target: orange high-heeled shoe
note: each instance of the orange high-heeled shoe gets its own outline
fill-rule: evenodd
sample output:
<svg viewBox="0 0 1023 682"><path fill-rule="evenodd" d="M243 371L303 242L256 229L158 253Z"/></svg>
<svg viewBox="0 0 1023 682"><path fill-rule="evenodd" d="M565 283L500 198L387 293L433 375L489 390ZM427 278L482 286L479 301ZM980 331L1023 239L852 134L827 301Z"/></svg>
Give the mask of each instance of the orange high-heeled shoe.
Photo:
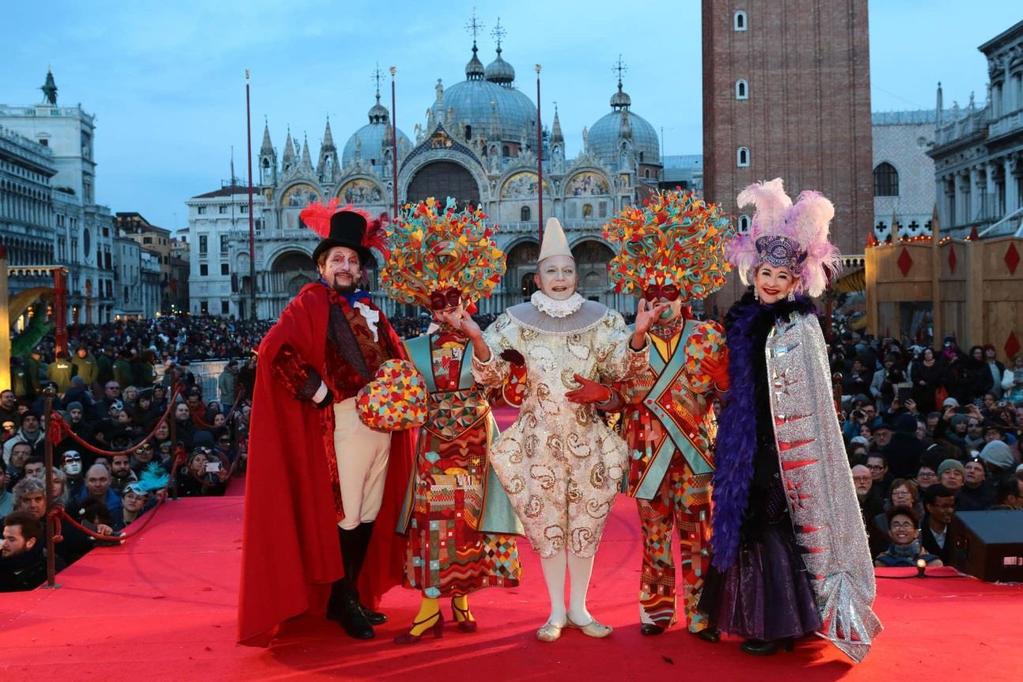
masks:
<svg viewBox="0 0 1023 682"><path fill-rule="evenodd" d="M459 630L463 632L476 632L478 628L476 621L471 619L471 612L467 609L462 609L457 606L455 602L455 598L452 598L451 603L452 610Z"/></svg>
<svg viewBox="0 0 1023 682"><path fill-rule="evenodd" d="M393 639L395 644L404 645L417 643L422 640L431 630L435 639L442 638L443 634L443 614L439 611L422 621L414 621L410 631L397 636ZM435 617L438 621L430 626L417 636L411 630L434 619Z"/></svg>

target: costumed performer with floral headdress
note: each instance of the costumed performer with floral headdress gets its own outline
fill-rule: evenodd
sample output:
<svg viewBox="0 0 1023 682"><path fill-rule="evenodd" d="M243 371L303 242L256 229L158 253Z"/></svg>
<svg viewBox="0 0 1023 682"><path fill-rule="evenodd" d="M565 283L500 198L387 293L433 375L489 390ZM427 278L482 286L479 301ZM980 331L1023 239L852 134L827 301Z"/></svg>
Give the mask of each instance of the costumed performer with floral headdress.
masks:
<svg viewBox="0 0 1023 682"><path fill-rule="evenodd" d="M743 651L756 655L773 654L781 644L790 649L793 640L815 631L858 662L865 656L882 626L872 610L875 588L873 567L833 400L826 344L810 297L821 296L839 265L838 253L827 237L835 207L818 192L804 191L793 206L780 179L748 186L738 197L738 206L756 206L749 233L740 235L727 246L728 259L751 290L728 311L725 324L729 358L729 389L719 421L713 496L712 570L706 579L701 606L722 631L744 636Z"/></svg>
<svg viewBox="0 0 1023 682"><path fill-rule="evenodd" d="M441 316L474 309L477 300L489 297L505 272L505 255L491 239L492 233L480 208L456 209L453 198L443 207L432 197L405 209L399 220L388 227L389 256L381 273L381 283L393 301L428 307L440 327L405 343L410 357L423 376L428 394L428 413L418 439L415 462L397 531L408 537L404 584L422 593L422 603L409 631L394 639L399 645L417 642L428 632L440 638L444 624L438 600L448 596L458 630L472 632L478 627L469 607L468 594L484 587L517 587L521 571L515 537L523 531L489 461L490 447L498 432L486 391L473 377L468 336L444 323Z"/></svg>
<svg viewBox="0 0 1023 682"><path fill-rule="evenodd" d="M631 452L627 492L637 499L644 543L639 598L641 629L643 635L659 635L676 620L676 573L672 550L672 537L677 531L680 548L683 606L689 632L713 643L719 637L697 606L710 559L711 481L714 467L713 448L716 430L712 403L728 386L725 334L719 323L694 320L689 304L703 299L721 287L730 268L724 256L724 242L734 234L729 221L717 208L689 192L671 191L652 196L644 207L627 207L603 229L606 240L620 245L620 251L607 266L616 291L668 306L650 329L649 369L615 387L623 406L621 427Z"/></svg>
<svg viewBox="0 0 1023 682"><path fill-rule="evenodd" d="M473 372L479 382L495 388L504 384L513 364L526 367L525 395L517 420L491 447L491 461L535 550L539 553L551 604L550 618L537 632L538 640L549 642L557 640L566 626L580 629L586 635L599 638L611 634L611 628L596 621L585 607L594 557L627 463L627 445L605 425L592 405L572 402L572 392L583 389L576 377L609 383L628 378L647 367L646 332L667 306L640 301L635 331L630 337L621 314L578 295L576 265L560 222L552 217L546 224L535 279L538 288L529 301L509 308L483 333L465 312L441 316L447 324L465 333L474 342ZM566 566L571 580L570 604L565 608Z"/></svg>
<svg viewBox="0 0 1023 682"><path fill-rule="evenodd" d="M405 540L394 532L411 469L414 441L412 431L384 432L365 425L355 399L369 388L378 395L382 383L376 378L383 370L385 385L413 374L404 347L385 316L360 286L364 269L376 260L372 250L384 251L383 229L363 212L348 206L338 209L336 199L328 205L314 204L301 211L302 222L322 237L313 254L321 279L302 288L261 342L252 411L243 536L242 576L239 609L239 639L242 644L267 645L282 621L327 603L327 617L339 621L350 637L367 640L386 618L372 609L386 590L401 582ZM385 407L403 413L415 412L389 400Z"/></svg>

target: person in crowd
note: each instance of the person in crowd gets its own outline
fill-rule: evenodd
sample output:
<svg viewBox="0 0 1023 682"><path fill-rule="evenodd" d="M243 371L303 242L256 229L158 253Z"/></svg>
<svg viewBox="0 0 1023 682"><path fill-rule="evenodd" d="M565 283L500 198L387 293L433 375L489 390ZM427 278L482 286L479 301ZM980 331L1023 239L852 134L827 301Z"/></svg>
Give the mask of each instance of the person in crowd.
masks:
<svg viewBox="0 0 1023 682"><path fill-rule="evenodd" d="M45 468L45 461L42 455L38 454L32 454L26 462L24 468L24 477L34 476L38 477L43 475Z"/></svg>
<svg viewBox="0 0 1023 682"><path fill-rule="evenodd" d="M994 481L1009 478L1016 466L1016 460L1010 447L1003 440L992 440L984 445L979 454L979 458L985 463Z"/></svg>
<svg viewBox="0 0 1023 682"><path fill-rule="evenodd" d="M7 473L12 485L16 483L25 477L25 468L28 462L34 453L34 448L30 443L24 442L18 442L13 445L9 462L6 467Z"/></svg>
<svg viewBox="0 0 1023 682"><path fill-rule="evenodd" d="M236 389L238 374L238 361L232 358L227 364L218 379L218 386L221 402L229 409L234 405L236 396Z"/></svg>
<svg viewBox="0 0 1023 682"><path fill-rule="evenodd" d="M187 459L185 466L179 467L177 471L177 487L178 495L183 497L223 495L225 488L225 483L229 476L229 471L221 465L219 461L210 459L208 448L200 446L193 450Z"/></svg>
<svg viewBox="0 0 1023 682"><path fill-rule="evenodd" d="M88 347L83 345L78 347L72 360L75 375L81 379L86 388L90 389L98 381L99 373L99 366L96 359Z"/></svg>
<svg viewBox="0 0 1023 682"><path fill-rule="evenodd" d="M122 513L114 516L112 520L112 527L115 532L121 532L138 518L143 512L149 497L148 491L135 480L125 487L122 500Z"/></svg>
<svg viewBox="0 0 1023 682"><path fill-rule="evenodd" d="M21 419L21 415L18 409L18 401L15 392L10 389L4 389L0 394L0 422L12 421L16 430L20 425Z"/></svg>
<svg viewBox="0 0 1023 682"><path fill-rule="evenodd" d="M84 487L75 503L82 503L89 499L93 499L104 504L111 515L115 515L120 512L122 504L119 496L112 486L112 479L109 466L100 462L96 462L86 470Z"/></svg>
<svg viewBox="0 0 1023 682"><path fill-rule="evenodd" d="M922 353L920 358L911 364L909 378L912 383L912 392L913 398L921 410L927 412L935 410L941 403L937 396L946 391L945 386L948 382L948 371L946 366L943 362L939 362L933 349L927 347Z"/></svg>
<svg viewBox="0 0 1023 682"><path fill-rule="evenodd" d="M922 544L919 539L918 516L912 508L903 506L897 506L888 510L885 515L886 519L885 524L890 530L891 543L885 551L877 555L874 566L883 567L916 567L918 561L923 560L928 567L943 566L942 560L937 556L929 552Z"/></svg>
<svg viewBox="0 0 1023 682"><path fill-rule="evenodd" d="M1023 509L1023 480L1015 477L1011 477L1000 480L996 488L995 504L990 508L994 510L1016 510Z"/></svg>
<svg viewBox="0 0 1023 682"><path fill-rule="evenodd" d="M712 568L706 577L701 606L723 631L744 637L743 651L752 655L770 655L793 640L815 632L858 662L882 628L872 608L876 586L867 535L862 529L858 496L837 422L825 341L810 297L822 295L837 265L838 253L827 237L835 207L817 192L803 191L794 206L778 179L748 187L738 196L738 206L756 205L750 230L730 242L730 259L742 281L753 286L729 311L725 324L729 359L729 390L719 420L713 488ZM870 470L863 466L855 474L869 491L872 481ZM801 489L809 503L789 504L788 494Z"/></svg>
<svg viewBox="0 0 1023 682"><path fill-rule="evenodd" d="M923 500L926 513L921 522L921 531L920 536L923 547L928 553L937 556L944 562L948 562L951 550L951 543L946 541L947 537L948 527L955 513L956 493L939 483L926 488L923 492Z"/></svg>
<svg viewBox="0 0 1023 682"><path fill-rule="evenodd" d="M887 468L884 476L904 478L912 476L918 470L924 450L924 446L921 440L916 436L917 422L912 413L904 412L893 416L892 421L893 430L887 444L880 447L880 451L885 457Z"/></svg>
<svg viewBox="0 0 1023 682"><path fill-rule="evenodd" d="M873 526L882 533L890 537L887 513L896 507L908 507L915 513L917 519L921 518L924 512L923 506L919 498L919 489L914 481L909 479L894 479L888 495L884 502L884 512L875 516L873 520Z"/></svg>
<svg viewBox="0 0 1023 682"><path fill-rule="evenodd" d="M1023 352L1019 352L1013 359L1013 363L1012 367L1005 370L1002 381L1003 395L1006 401L1017 406L1023 405Z"/></svg>
<svg viewBox="0 0 1023 682"><path fill-rule="evenodd" d="M92 416L101 419L109 415L110 408L113 403L121 403L121 385L114 380L109 380L104 385L104 390L103 397L95 406L94 411Z"/></svg>
<svg viewBox="0 0 1023 682"><path fill-rule="evenodd" d="M884 411L888 410L897 396L897 388L907 383L906 371L900 366L901 358L898 352L889 352L885 357L884 366L875 371L872 378L870 388L870 394L877 403L880 409Z"/></svg>
<svg viewBox="0 0 1023 682"><path fill-rule="evenodd" d="M978 456L968 459L964 465L964 482L957 495L956 506L957 511L979 511L987 509L994 504L995 494L994 485L988 480L984 460Z"/></svg>
<svg viewBox="0 0 1023 682"><path fill-rule="evenodd" d="M2 542L0 546L0 592L24 591L34 589L46 581L47 573L45 546L42 523L28 512L15 512L5 516L3 521Z"/></svg>
<svg viewBox="0 0 1023 682"><path fill-rule="evenodd" d="M870 471L873 483L872 487L882 499L887 495L892 479L889 470L887 458L885 455L879 452L867 453L865 464Z"/></svg>
<svg viewBox="0 0 1023 682"><path fill-rule="evenodd" d="M6 469L0 466L0 518L11 512L14 506L14 498L9 489L9 478Z"/></svg>
<svg viewBox="0 0 1023 682"><path fill-rule="evenodd" d="M111 488L117 495L122 495L124 490L128 484L137 480L137 477L131 466L131 453L127 452L119 452L116 454L112 455L110 460Z"/></svg>
<svg viewBox="0 0 1023 682"><path fill-rule="evenodd" d="M26 412L21 415L21 425L15 435L3 443L3 455L5 464L9 465L12 452L16 444L25 443L34 448L41 443L45 435L40 422L40 417L37 412Z"/></svg>
<svg viewBox="0 0 1023 682"><path fill-rule="evenodd" d="M953 459L947 459L942 461L937 470L939 481L945 488L952 491L954 495L958 495L965 482L965 468L961 461Z"/></svg>

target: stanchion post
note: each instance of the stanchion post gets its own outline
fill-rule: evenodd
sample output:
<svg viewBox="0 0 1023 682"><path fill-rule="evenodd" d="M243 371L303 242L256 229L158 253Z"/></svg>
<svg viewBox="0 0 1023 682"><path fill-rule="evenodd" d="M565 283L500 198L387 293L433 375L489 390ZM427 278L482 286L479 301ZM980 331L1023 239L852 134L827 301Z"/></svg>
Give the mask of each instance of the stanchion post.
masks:
<svg viewBox="0 0 1023 682"><path fill-rule="evenodd" d="M177 478L175 465L177 454L177 434L176 421L174 414L176 410L174 404L178 396L179 382L179 371L176 367L172 370L170 399L172 404L168 415L169 423L168 423L171 442L171 460L169 468L170 479L169 482L171 499L176 501L178 497Z"/></svg>
<svg viewBox="0 0 1023 682"><path fill-rule="evenodd" d="M46 510L44 523L46 546L46 554L47 588L52 589L59 587L56 583L54 530L55 519L51 516L54 505L53 488L53 443L49 436L49 431L51 424L55 391L52 386L48 386L43 390L44 400L44 453Z"/></svg>

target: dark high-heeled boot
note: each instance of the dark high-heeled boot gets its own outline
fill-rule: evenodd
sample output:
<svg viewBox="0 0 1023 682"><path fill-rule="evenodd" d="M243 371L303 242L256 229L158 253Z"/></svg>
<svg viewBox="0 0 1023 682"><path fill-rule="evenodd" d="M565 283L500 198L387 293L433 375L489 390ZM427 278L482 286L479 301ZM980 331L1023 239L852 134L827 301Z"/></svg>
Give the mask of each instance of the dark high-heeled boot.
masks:
<svg viewBox="0 0 1023 682"><path fill-rule="evenodd" d="M744 642L740 647L742 651L750 655L763 656L773 655L782 647L787 651L792 651L794 648L794 641L791 637L780 640L767 640L749 639Z"/></svg>
<svg viewBox="0 0 1023 682"><path fill-rule="evenodd" d="M339 622L349 636L358 639L372 639L375 635L372 626L360 605L356 585L359 569L365 554L365 547L360 548L359 529L347 530L339 528L339 538L345 575L332 585L330 598L327 607L327 618Z"/></svg>

